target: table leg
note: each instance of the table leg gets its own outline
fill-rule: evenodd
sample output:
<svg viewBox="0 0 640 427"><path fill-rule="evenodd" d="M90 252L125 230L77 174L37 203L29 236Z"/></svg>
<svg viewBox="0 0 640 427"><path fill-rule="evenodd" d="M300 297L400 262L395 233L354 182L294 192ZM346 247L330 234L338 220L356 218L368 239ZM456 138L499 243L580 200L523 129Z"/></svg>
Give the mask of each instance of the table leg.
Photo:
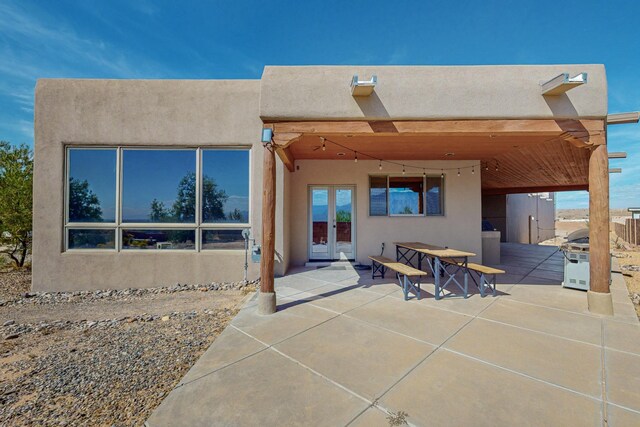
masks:
<svg viewBox="0 0 640 427"><path fill-rule="evenodd" d="M468 266L468 257L464 257L464 294L465 292L464 298L468 298L468 273L469 275Z"/></svg>
<svg viewBox="0 0 640 427"><path fill-rule="evenodd" d="M433 261L434 265L434 272L435 294L435 299L438 300L440 299L440 261L439 257L434 257Z"/></svg>

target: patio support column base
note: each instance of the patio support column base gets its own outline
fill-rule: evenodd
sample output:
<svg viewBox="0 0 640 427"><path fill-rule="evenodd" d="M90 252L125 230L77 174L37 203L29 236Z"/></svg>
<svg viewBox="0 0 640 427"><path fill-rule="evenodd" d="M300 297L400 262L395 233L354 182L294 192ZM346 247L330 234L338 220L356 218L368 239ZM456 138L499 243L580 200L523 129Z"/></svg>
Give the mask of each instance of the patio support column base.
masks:
<svg viewBox="0 0 640 427"><path fill-rule="evenodd" d="M607 292L607 293L596 292L588 290L587 292L588 306L589 312L596 314L607 315L613 315L613 306L611 293Z"/></svg>
<svg viewBox="0 0 640 427"><path fill-rule="evenodd" d="M276 312L276 296L275 292L259 292L258 299L258 313L262 315L267 315L272 314Z"/></svg>

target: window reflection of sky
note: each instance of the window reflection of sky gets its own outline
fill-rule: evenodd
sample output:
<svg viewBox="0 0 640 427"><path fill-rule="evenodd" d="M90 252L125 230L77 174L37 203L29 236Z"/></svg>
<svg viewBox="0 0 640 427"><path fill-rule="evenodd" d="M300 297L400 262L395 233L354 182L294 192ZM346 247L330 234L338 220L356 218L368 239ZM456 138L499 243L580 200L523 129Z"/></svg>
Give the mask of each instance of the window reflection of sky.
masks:
<svg viewBox="0 0 640 427"><path fill-rule="evenodd" d="M163 202L166 208L170 208L175 201L180 180L190 173L195 173L196 163L196 150L123 150L123 200L122 213L123 221L132 222L149 222L150 206L153 199Z"/></svg>
<svg viewBox="0 0 640 427"><path fill-rule="evenodd" d="M228 198L224 204L224 212L227 214L237 209L243 213L243 217L248 221L249 200L249 150L202 150L202 171L203 175L212 178L220 189L224 190Z"/></svg>
<svg viewBox="0 0 640 427"><path fill-rule="evenodd" d="M116 184L116 149L69 149L69 177L79 182L86 180L89 184L89 188L99 199L103 222L115 222Z"/></svg>

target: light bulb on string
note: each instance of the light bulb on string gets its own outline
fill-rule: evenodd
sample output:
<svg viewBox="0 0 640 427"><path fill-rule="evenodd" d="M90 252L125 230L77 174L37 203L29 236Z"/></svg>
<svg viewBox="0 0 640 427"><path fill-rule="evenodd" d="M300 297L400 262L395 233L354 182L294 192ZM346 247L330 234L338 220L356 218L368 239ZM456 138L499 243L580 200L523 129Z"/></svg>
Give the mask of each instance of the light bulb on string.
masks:
<svg viewBox="0 0 640 427"><path fill-rule="evenodd" d="M444 172L442 168L441 170L441 179L445 178L444 177Z"/></svg>
<svg viewBox="0 0 640 427"><path fill-rule="evenodd" d="M403 168L402 173L404 176L405 174L405 165L402 165Z"/></svg>
<svg viewBox="0 0 640 427"><path fill-rule="evenodd" d="M379 164L379 170L382 170L382 163L380 159Z"/></svg>
<svg viewBox="0 0 640 427"><path fill-rule="evenodd" d="M357 152L354 152L355 157L354 158L354 162L357 163L358 161L358 159Z"/></svg>
<svg viewBox="0 0 640 427"><path fill-rule="evenodd" d="M475 166L472 166L472 172L471 170L472 174L475 174Z"/></svg>
<svg viewBox="0 0 640 427"><path fill-rule="evenodd" d="M322 141L322 151L326 151L325 138L323 137L321 137Z"/></svg>
<svg viewBox="0 0 640 427"><path fill-rule="evenodd" d="M460 169L458 168L457 176L460 177L461 173L460 174Z"/></svg>
<svg viewBox="0 0 640 427"><path fill-rule="evenodd" d="M423 177L426 177L426 171L427 170L423 169Z"/></svg>

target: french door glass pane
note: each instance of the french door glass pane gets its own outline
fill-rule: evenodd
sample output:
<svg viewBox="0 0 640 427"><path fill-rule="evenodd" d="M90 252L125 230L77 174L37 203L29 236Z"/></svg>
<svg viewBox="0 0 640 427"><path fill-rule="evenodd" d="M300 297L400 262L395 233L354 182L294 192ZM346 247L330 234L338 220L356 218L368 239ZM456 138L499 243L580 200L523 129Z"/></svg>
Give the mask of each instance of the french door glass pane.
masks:
<svg viewBox="0 0 640 427"><path fill-rule="evenodd" d="M325 188L321 189L312 189L312 245L312 254L328 254L329 250L328 243L329 221L328 223L329 211L329 205L328 201L329 193L328 189Z"/></svg>
<svg viewBox="0 0 640 427"><path fill-rule="evenodd" d="M352 216L353 212L352 205L352 189L335 189L335 207L336 211L335 215L336 223L336 254L353 252L352 243Z"/></svg>
<svg viewBox="0 0 640 427"><path fill-rule="evenodd" d="M69 170L68 183L68 222L115 222L116 204L116 149L81 149L71 148L68 153Z"/></svg>
<svg viewBox="0 0 640 427"><path fill-rule="evenodd" d="M195 223L196 185L196 150L132 150L124 149L123 157L122 222L137 223L154 222Z"/></svg>

